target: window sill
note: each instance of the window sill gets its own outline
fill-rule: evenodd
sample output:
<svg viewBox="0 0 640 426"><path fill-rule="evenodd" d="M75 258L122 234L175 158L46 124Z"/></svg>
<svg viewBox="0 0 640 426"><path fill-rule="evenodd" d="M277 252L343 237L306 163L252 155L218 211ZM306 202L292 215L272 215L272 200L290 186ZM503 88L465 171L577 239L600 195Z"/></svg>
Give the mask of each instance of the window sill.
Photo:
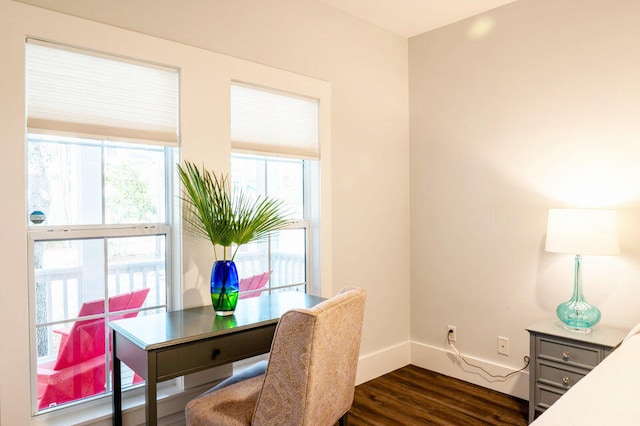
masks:
<svg viewBox="0 0 640 426"><path fill-rule="evenodd" d="M37 426L42 425L50 426L85 425L112 425L112 415L113 411L111 395L97 398L97 399L47 413L34 416L31 421L31 425ZM160 417L170 416L184 410L184 405L187 401L205 390L209 384L183 391L174 380L158 385L158 412ZM123 395L123 423L129 425L144 424L144 386L126 391Z"/></svg>

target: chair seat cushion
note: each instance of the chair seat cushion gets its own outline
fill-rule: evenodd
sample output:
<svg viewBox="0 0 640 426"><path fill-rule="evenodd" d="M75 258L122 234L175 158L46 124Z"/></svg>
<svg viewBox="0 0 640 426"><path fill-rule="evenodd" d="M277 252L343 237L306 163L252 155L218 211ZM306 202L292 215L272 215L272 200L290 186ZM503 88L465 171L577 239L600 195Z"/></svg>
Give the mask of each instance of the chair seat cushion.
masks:
<svg viewBox="0 0 640 426"><path fill-rule="evenodd" d="M188 425L196 426L205 425L232 426L250 425L258 397L264 381L264 376L260 375L255 377L232 384L210 393L205 394L189 402L185 409L186 420Z"/></svg>

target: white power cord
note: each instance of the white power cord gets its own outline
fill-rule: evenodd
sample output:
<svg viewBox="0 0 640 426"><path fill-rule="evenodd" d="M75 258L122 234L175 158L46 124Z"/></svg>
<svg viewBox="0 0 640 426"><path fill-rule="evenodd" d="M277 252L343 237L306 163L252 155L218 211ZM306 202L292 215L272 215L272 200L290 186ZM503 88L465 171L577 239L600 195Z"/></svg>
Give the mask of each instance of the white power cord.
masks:
<svg viewBox="0 0 640 426"><path fill-rule="evenodd" d="M472 367L480 370L492 378L506 379L522 371L528 367L530 363L530 357L525 355L524 358L525 365L520 369L507 374L508 375L495 375L489 372L482 367L478 365L474 365L467 361L460 351L459 351L451 340L451 334L454 332L450 329L447 333L447 342L449 346L454 352L464 363Z"/></svg>

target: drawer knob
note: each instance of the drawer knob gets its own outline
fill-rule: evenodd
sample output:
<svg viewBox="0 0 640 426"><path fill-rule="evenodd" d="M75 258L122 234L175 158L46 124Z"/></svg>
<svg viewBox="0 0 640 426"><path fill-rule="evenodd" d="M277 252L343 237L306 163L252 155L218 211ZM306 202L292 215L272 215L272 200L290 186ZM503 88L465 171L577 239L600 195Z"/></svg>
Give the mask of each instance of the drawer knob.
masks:
<svg viewBox="0 0 640 426"><path fill-rule="evenodd" d="M568 361L570 356L570 352L568 351L564 351L562 355L563 360Z"/></svg>
<svg viewBox="0 0 640 426"><path fill-rule="evenodd" d="M217 349L217 348L213 350L211 356L211 360L215 360L220 353L221 353L220 349Z"/></svg>
<svg viewBox="0 0 640 426"><path fill-rule="evenodd" d="M570 378L567 376L565 376L564 378L563 376L562 383L565 385L569 385Z"/></svg>

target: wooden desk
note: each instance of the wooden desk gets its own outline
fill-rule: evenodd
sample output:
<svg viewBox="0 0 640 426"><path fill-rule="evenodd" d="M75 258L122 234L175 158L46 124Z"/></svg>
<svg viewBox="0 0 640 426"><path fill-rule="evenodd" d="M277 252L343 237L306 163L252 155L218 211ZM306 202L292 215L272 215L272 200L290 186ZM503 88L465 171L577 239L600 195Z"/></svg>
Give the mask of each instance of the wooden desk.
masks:
<svg viewBox="0 0 640 426"><path fill-rule="evenodd" d="M109 323L112 330L113 354L113 425L122 425L121 361L145 379L145 409L146 425L152 426L157 424L157 383L166 380L269 352L276 325L282 314L291 309L315 306L325 299L301 293L289 292L239 300L235 315L224 317L216 316L211 306L117 320Z"/></svg>

